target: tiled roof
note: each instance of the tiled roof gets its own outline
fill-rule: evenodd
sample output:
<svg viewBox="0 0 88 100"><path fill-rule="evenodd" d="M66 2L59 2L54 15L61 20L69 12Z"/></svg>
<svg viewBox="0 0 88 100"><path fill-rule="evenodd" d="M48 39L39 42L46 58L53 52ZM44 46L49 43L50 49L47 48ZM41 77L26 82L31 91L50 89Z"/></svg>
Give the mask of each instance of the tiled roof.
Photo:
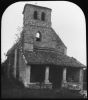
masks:
<svg viewBox="0 0 88 100"><path fill-rule="evenodd" d="M54 52L50 52L46 51L42 50L44 51L40 50L37 50L33 52L31 51L24 51L24 53L23 53L26 59L29 64L31 63L32 64L51 64L63 66L74 67L86 67L84 65L80 63L75 59L72 57L70 57L66 55L58 54Z"/></svg>
<svg viewBox="0 0 88 100"><path fill-rule="evenodd" d="M8 56L10 54L17 48L19 47L21 43L21 39L20 38L18 42L17 42L8 50L6 55Z"/></svg>

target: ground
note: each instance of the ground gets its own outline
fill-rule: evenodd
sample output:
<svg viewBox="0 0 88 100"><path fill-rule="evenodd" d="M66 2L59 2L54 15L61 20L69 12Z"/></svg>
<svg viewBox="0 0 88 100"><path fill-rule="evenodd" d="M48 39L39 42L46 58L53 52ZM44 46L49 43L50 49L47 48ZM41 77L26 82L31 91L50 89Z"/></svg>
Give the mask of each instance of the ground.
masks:
<svg viewBox="0 0 88 100"><path fill-rule="evenodd" d="M11 79L8 79L4 77L2 77L1 80L1 89L2 91L1 92L2 98L83 98L83 96L82 96L75 91L71 91L63 88L59 89L47 90L43 90L45 89L41 90L40 89L38 90L37 88L37 90L25 88L24 87L22 84L22 83L16 81Z"/></svg>

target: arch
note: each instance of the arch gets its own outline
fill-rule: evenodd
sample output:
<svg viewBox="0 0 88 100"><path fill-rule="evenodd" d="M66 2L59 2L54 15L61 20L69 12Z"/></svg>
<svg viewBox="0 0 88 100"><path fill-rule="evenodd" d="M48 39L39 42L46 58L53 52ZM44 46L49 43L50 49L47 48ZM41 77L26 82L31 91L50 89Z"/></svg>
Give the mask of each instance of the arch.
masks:
<svg viewBox="0 0 88 100"><path fill-rule="evenodd" d="M36 41L41 41L41 34L42 33L38 32L36 34Z"/></svg>
<svg viewBox="0 0 88 100"><path fill-rule="evenodd" d="M38 18L37 15L38 17L37 11L34 11L34 19L38 19Z"/></svg>
<svg viewBox="0 0 88 100"><path fill-rule="evenodd" d="M41 15L41 20L44 21L45 21L45 13L43 11Z"/></svg>

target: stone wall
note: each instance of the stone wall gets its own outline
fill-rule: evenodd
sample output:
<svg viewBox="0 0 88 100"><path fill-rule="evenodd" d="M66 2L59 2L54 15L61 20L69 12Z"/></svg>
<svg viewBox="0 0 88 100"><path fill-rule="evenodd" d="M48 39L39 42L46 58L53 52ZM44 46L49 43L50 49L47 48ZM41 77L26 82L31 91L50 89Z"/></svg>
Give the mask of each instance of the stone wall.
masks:
<svg viewBox="0 0 88 100"><path fill-rule="evenodd" d="M36 26L29 25L31 26L27 25L28 26L24 27L25 32L24 35L24 43L28 43L29 45L30 50L32 46L31 44L33 44L34 47L41 48L46 48L53 49L58 52L65 54L66 50L66 47L62 44L60 39L58 35L58 38L55 32L54 34L54 30L53 32L52 28L48 28ZM36 33L39 32L40 32L41 36L41 41L36 41Z"/></svg>
<svg viewBox="0 0 88 100"><path fill-rule="evenodd" d="M31 50L32 52L33 47L41 48L44 48L53 49L58 52L61 53L66 54L66 49L67 49L59 37L51 27L51 9L47 8L34 5L28 4L26 4L24 8L23 15L24 13L24 20L23 18L24 26L23 30L24 32L24 43L29 43L24 45L26 47L24 47L27 51L29 48L29 52ZM38 31L41 35L41 41L36 41L36 34ZM41 19L41 15L43 11L45 14L45 19L43 22ZM34 19L34 11L37 11L38 17L37 19ZM32 45L33 43L33 46Z"/></svg>
<svg viewBox="0 0 88 100"><path fill-rule="evenodd" d="M33 6L29 4L30 5L25 5L23 15L24 13L24 23L23 21L24 25L28 24L40 26L50 27L51 25L51 10L50 9L46 9L42 7L34 6ZM38 12L38 20L34 20L33 15L35 10L36 11ZM44 12L45 14L45 21L41 21L41 13Z"/></svg>

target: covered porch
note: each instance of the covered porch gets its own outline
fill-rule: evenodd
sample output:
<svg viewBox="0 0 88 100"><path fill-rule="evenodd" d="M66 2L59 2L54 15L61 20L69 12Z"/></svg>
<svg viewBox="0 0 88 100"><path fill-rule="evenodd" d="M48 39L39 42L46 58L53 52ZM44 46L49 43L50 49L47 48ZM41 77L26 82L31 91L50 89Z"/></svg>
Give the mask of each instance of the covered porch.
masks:
<svg viewBox="0 0 88 100"><path fill-rule="evenodd" d="M68 88L74 90L79 90L83 89L83 69L81 68L76 68L72 67L68 68L68 67L64 69L63 73L64 75L63 76L62 87Z"/></svg>
<svg viewBox="0 0 88 100"><path fill-rule="evenodd" d="M71 89L78 90L82 89L83 83L82 85L83 81L83 73L82 69L78 68L67 67L52 65L48 65L36 64L32 64L30 65L29 65L26 67L25 74L26 72L25 77L23 83L25 86L25 87L37 89L44 89L48 88L49 89L53 89L51 88L56 89L54 88L58 89L62 87L68 88Z"/></svg>
<svg viewBox="0 0 88 100"><path fill-rule="evenodd" d="M75 59L71 57L69 57L65 55L59 54L54 53L56 52L40 51L36 50L35 52L29 52L27 51L23 52L21 51L20 61L19 61L20 63L19 64L20 68L19 73L22 75L20 75L22 79L22 81L25 86L25 87L34 88L56 88L65 87L69 88L71 85L72 89L73 87L77 87L73 89L79 88L77 89L82 89L83 85L83 69L85 66L83 65ZM15 67L16 65L16 60L15 58L14 65ZM16 56L15 57L16 59Z"/></svg>

